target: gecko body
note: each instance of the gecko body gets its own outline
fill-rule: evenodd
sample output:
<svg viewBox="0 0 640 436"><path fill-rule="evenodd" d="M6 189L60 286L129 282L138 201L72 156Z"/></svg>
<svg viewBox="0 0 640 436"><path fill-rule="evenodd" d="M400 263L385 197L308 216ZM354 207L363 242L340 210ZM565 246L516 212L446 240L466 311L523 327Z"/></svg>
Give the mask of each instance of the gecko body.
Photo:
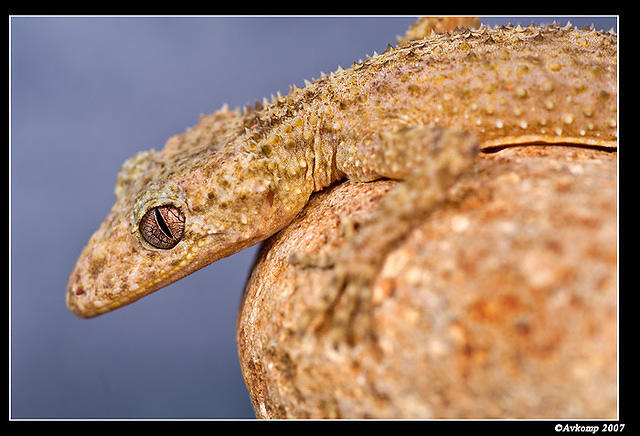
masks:
<svg viewBox="0 0 640 436"><path fill-rule="evenodd" d="M471 166L478 150L528 143L571 144L616 149L617 143L617 38L615 33L553 25L543 26L462 29L407 42L345 69L341 69L246 110L224 108L202 117L195 127L170 139L162 150L143 151L126 161L118 177L115 205L83 250L68 281L67 305L79 317L91 317L122 307L213 262L266 239L287 225L306 204L311 194L339 180L369 181L385 177L405 181L387 196L379 214L357 234L352 245L333 260L338 278L327 299L356 300L342 320L338 313L335 321L343 327L356 307L366 308L366 289L386 250L411 227L412 218L425 215L446 197L447 189Z"/></svg>

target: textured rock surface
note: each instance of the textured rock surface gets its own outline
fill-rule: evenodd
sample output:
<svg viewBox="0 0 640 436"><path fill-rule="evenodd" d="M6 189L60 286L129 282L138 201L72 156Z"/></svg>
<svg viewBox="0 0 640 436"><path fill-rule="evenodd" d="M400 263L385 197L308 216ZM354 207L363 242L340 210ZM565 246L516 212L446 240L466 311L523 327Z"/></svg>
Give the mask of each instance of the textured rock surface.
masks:
<svg viewBox="0 0 640 436"><path fill-rule="evenodd" d="M451 201L436 210L388 256L374 289L374 320L379 345L360 344L335 350L321 331L297 335L297 322L326 286L327 272L321 269L298 270L287 263L290 252L328 253L344 243L339 224L353 215L364 220L395 182L342 183L317 194L291 225L263 245L245 293L238 321L238 341L241 366L258 418L615 418L617 413L617 243L616 204L617 154L596 149L528 146L511 148L480 156L475 166L451 191Z"/></svg>

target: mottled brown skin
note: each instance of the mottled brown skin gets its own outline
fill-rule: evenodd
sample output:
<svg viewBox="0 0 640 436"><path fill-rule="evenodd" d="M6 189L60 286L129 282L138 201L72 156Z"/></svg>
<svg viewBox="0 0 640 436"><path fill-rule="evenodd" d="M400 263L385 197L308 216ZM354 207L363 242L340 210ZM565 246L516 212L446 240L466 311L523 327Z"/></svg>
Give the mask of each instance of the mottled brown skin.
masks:
<svg viewBox="0 0 640 436"><path fill-rule="evenodd" d="M462 17L458 16L450 17L421 17L416 20L405 33L402 37L397 37L397 45L403 45L413 40L423 39L426 36L430 36L432 32L435 34L445 33L458 27L463 28L474 29L480 27L480 21L479 17Z"/></svg>
<svg viewBox="0 0 640 436"><path fill-rule="evenodd" d="M163 150L142 152L125 163L118 178L116 204L82 252L68 282L67 305L77 316L90 317L124 306L204 266L261 241L285 227L305 205L312 193L344 178L363 182L384 177L406 180L383 208L393 213L379 215L371 228L379 235L395 229L403 216L428 214L446 195L447 188L473 164L474 150L528 143L567 143L610 148L617 147L617 38L616 34L554 25L543 27L505 27L462 30L410 42L323 77L246 111L223 109L202 118L194 128L169 140ZM347 262L336 268L336 288L328 291L327 301L340 297L353 300L352 310L366 304L366 288L384 252L402 235L394 234L377 243L376 234L365 231L354 247L366 247L375 254L360 254L354 249L346 250L332 262ZM170 205L184 213L185 227L181 240L171 249L154 248L140 233L140 219L154 207ZM349 274L354 265L365 265L364 270Z"/></svg>

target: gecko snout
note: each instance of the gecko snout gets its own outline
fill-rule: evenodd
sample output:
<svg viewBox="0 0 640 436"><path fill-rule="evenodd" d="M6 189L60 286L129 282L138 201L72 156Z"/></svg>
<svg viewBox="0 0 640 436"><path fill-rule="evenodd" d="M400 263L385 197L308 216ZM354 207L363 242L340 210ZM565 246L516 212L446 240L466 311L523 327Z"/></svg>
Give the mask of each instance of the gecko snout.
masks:
<svg viewBox="0 0 640 436"><path fill-rule="evenodd" d="M66 295L66 306L76 315L83 318L91 317L85 309L86 303L84 300L87 300L88 294L87 289L80 282L80 275L77 270L77 265L73 272L69 278Z"/></svg>
<svg viewBox="0 0 640 436"><path fill-rule="evenodd" d="M72 285L68 287L66 295L66 304L69 309L76 315L80 317L86 317L80 307L78 299L82 298L86 293L85 289L81 286L74 286Z"/></svg>

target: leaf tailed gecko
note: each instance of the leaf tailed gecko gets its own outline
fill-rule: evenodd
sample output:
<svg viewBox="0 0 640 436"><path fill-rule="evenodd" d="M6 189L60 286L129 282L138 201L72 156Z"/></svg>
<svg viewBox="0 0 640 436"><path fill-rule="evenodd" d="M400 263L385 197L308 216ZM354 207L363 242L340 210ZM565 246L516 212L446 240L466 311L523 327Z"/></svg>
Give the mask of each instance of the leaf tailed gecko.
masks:
<svg viewBox="0 0 640 436"><path fill-rule="evenodd" d="M388 250L420 220L447 198L448 190L462 174L472 170L476 153L521 144L566 144L617 149L617 34L559 25L460 28L438 35L421 19L398 45L345 69L340 68L300 87L292 86L289 93L240 110L226 107L202 117L196 126L169 139L163 149L142 151L124 162L116 183L116 204L82 251L69 279L66 296L67 305L78 317L95 317L133 302L213 262L262 241L287 226L304 207L312 193L343 179L362 182L385 178L403 181L385 196L374 216L358 229L344 249L322 260L294 252L289 261L294 265L329 268L334 277L318 307L300 320L302 333L334 300L342 298L344 310L329 315L330 331L339 339L360 332L363 337L375 338L370 319L371 285Z"/></svg>

